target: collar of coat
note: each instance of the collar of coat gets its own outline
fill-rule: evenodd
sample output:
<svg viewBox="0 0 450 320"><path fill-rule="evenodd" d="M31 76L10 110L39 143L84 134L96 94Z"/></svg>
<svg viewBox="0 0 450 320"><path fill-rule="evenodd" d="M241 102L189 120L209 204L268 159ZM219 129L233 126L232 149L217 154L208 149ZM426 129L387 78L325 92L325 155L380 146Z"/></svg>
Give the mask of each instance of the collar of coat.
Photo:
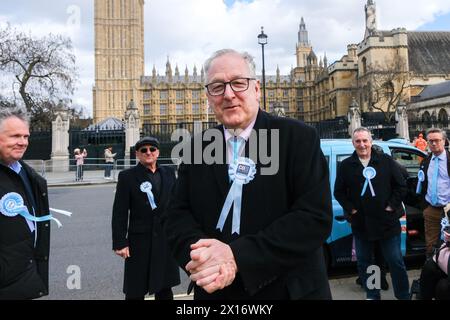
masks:
<svg viewBox="0 0 450 320"><path fill-rule="evenodd" d="M371 157L369 163L369 165L378 163L381 157L381 154L376 150L372 147L371 150ZM362 164L355 150L350 158L351 163L354 164Z"/></svg>
<svg viewBox="0 0 450 320"><path fill-rule="evenodd" d="M137 164L138 171L139 170L143 172L151 172L148 168L141 164L143 163L139 162ZM160 170L160 168L157 164L156 167L155 173Z"/></svg>

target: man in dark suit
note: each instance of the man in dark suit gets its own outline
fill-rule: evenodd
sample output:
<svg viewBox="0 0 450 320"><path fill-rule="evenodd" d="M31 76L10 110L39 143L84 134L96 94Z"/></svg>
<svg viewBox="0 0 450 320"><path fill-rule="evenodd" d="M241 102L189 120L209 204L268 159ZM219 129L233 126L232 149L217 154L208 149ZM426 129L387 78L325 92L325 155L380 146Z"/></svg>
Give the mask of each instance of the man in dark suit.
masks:
<svg viewBox="0 0 450 320"><path fill-rule="evenodd" d="M445 150L446 132L438 128L432 128L427 131L426 136L431 153L427 158L422 161L420 170L424 174L419 174L419 182L423 184L420 187L420 192L424 198L424 202L426 203L426 207L423 213L424 218L426 249L426 253L428 257L432 255L435 247L440 247L441 220L445 214L443 209L450 201L450 153ZM424 178L420 179L420 175Z"/></svg>
<svg viewBox="0 0 450 320"><path fill-rule="evenodd" d="M123 290L127 300L143 300L146 293L155 294L155 300L173 300L172 287L180 284L179 269L169 250L166 237L162 229L160 217L166 209L170 192L175 181L174 169L157 165L157 160L159 156L159 143L157 139L150 137L144 137L135 144L136 158L140 161L135 167L123 171L119 174L112 216L112 227L113 249L115 253L125 259L124 286Z"/></svg>
<svg viewBox="0 0 450 320"><path fill-rule="evenodd" d="M250 55L227 49L216 52L205 64L208 101L221 125L204 133L205 138L209 133L219 138L211 142L203 142L200 151L206 153L215 146L219 146L213 158L220 159L212 164L204 159L198 164L189 164L189 159L184 158L178 172L179 176L163 223L173 252L180 265L188 272L195 285L195 299L331 299L322 246L330 234L332 219L331 199L327 161L321 152L319 137L314 129L297 120L271 116L259 109L260 85L255 75L255 63ZM269 167L262 154L270 155L272 162Z"/></svg>
<svg viewBox="0 0 450 320"><path fill-rule="evenodd" d="M50 243L50 221L36 222L34 218L49 215L48 193L46 181L21 160L28 146L29 130L29 121L26 112L20 108L2 108L0 110L0 247L0 300L7 299L31 299L41 297L48 294L49 249Z"/></svg>

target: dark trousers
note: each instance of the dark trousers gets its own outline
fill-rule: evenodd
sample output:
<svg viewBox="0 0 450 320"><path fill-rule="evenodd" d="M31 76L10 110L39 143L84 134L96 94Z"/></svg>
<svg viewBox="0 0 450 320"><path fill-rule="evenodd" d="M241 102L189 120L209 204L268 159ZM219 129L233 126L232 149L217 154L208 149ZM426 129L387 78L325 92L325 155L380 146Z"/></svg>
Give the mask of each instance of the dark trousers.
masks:
<svg viewBox="0 0 450 320"><path fill-rule="evenodd" d="M104 175L105 177L109 177L111 176L111 172L113 168L113 164L111 163L106 163L105 167L105 171Z"/></svg>
<svg viewBox="0 0 450 320"><path fill-rule="evenodd" d="M167 288L153 294L155 295L155 300L173 300L173 293L171 288ZM144 296L134 297L127 295L125 296L125 300L144 300Z"/></svg>
<svg viewBox="0 0 450 320"><path fill-rule="evenodd" d="M420 281L420 294L422 300L432 300L434 297L438 300L450 300L450 281L446 273L441 270L434 260L430 258L426 262L421 272Z"/></svg>
<svg viewBox="0 0 450 320"><path fill-rule="evenodd" d="M76 168L76 181L82 181L83 179L83 165L77 165Z"/></svg>

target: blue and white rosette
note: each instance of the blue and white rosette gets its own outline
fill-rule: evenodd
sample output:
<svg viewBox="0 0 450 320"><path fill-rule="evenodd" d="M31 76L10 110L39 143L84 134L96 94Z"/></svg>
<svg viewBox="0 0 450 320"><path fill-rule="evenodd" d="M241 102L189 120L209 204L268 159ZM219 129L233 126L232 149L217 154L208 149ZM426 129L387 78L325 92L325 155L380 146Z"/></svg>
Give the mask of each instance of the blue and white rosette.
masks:
<svg viewBox="0 0 450 320"><path fill-rule="evenodd" d="M232 231L230 232L240 234L240 224L242 200L243 185L248 183L254 179L256 172L256 165L250 158L240 157L236 161L229 165L228 173L230 178L233 183L228 193L216 227L222 231L229 212L233 204Z"/></svg>
<svg viewBox="0 0 450 320"><path fill-rule="evenodd" d="M376 176L376 172L375 168L371 167L366 167L363 171L363 175L366 180L364 184L361 194L362 197L366 191L367 187L368 186L369 186L371 193L372 197L375 197L375 193L373 187L371 183L371 180Z"/></svg>
<svg viewBox="0 0 450 320"><path fill-rule="evenodd" d="M59 220L53 217L51 214L39 217L34 216L29 213L28 208L24 205L24 201L20 194L13 192L4 195L0 200L0 211L4 216L9 217L14 217L21 214L25 219L36 222L41 222L50 220L54 220L57 224L60 228L62 225Z"/></svg>
<svg viewBox="0 0 450 320"><path fill-rule="evenodd" d="M416 194L420 194L421 193L422 185L423 181L424 183L425 178L425 174L423 170L419 170L418 173L417 178L418 176L418 181L416 190Z"/></svg>
<svg viewBox="0 0 450 320"><path fill-rule="evenodd" d="M152 210L155 210L157 207L155 201L154 196L152 192L152 184L148 181L141 183L140 190L143 192L147 194L148 199L151 206Z"/></svg>

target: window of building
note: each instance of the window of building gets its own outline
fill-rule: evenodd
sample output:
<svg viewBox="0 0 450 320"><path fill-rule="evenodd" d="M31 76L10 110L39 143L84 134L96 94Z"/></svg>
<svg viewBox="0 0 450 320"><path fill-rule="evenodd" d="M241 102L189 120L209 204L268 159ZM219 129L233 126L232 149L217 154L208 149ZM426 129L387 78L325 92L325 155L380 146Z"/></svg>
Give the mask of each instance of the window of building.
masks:
<svg viewBox="0 0 450 320"><path fill-rule="evenodd" d="M120 18L124 18L125 14L125 9L124 4L125 0L121 0L120 3Z"/></svg>
<svg viewBox="0 0 450 320"><path fill-rule="evenodd" d="M192 92L192 99L199 99L200 97L200 92L199 90L195 90L193 91Z"/></svg>
<svg viewBox="0 0 450 320"><path fill-rule="evenodd" d="M384 88L385 94L387 100L392 100L394 96L394 87L392 83L393 82L388 82L384 84Z"/></svg>
<svg viewBox="0 0 450 320"><path fill-rule="evenodd" d="M289 90L284 90L283 93L284 98L285 97L289 97Z"/></svg>
<svg viewBox="0 0 450 320"><path fill-rule="evenodd" d="M144 107L144 115L150 115L151 111L151 106L149 104L145 104Z"/></svg>
<svg viewBox="0 0 450 320"><path fill-rule="evenodd" d="M275 90L268 90L268 97L271 98L275 96Z"/></svg>
<svg viewBox="0 0 450 320"><path fill-rule="evenodd" d="M152 95L152 92L150 91L144 91L144 92L143 96L144 100L150 100Z"/></svg>
<svg viewBox="0 0 450 320"><path fill-rule="evenodd" d="M112 18L114 17L114 0L110 0L109 3L108 14L109 12L109 17Z"/></svg>
<svg viewBox="0 0 450 320"><path fill-rule="evenodd" d="M168 91L160 91L160 99L163 100L167 100L168 98Z"/></svg>
<svg viewBox="0 0 450 320"><path fill-rule="evenodd" d="M183 115L184 109L184 105L180 104L177 104L176 107L176 114L179 115Z"/></svg>
<svg viewBox="0 0 450 320"><path fill-rule="evenodd" d="M179 99L184 99L185 95L184 91L179 90L177 91L176 92L176 99L181 100Z"/></svg>
<svg viewBox="0 0 450 320"><path fill-rule="evenodd" d="M167 115L167 105L165 104L161 104L160 107L160 115Z"/></svg>
<svg viewBox="0 0 450 320"><path fill-rule="evenodd" d="M198 104L193 104L192 107L192 113L195 114L200 114L200 105Z"/></svg>
<svg viewBox="0 0 450 320"><path fill-rule="evenodd" d="M447 127L449 122L449 118L446 110L441 108L438 114L438 121L440 126L443 127L441 126Z"/></svg>
<svg viewBox="0 0 450 320"><path fill-rule="evenodd" d="M362 71L363 75L367 73L367 61L366 57L363 57L362 60Z"/></svg>

